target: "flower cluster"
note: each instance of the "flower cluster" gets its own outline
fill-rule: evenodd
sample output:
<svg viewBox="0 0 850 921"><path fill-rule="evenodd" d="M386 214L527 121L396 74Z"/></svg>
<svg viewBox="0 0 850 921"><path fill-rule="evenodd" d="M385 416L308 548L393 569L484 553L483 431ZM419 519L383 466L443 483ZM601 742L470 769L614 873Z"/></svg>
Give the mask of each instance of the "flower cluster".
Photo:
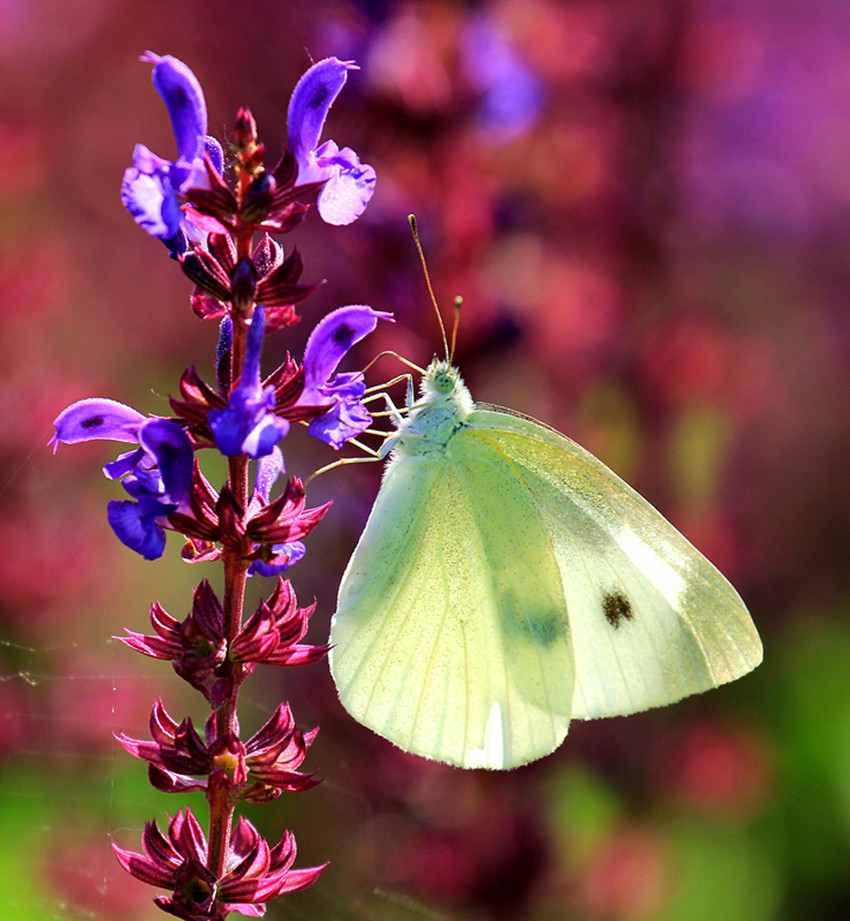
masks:
<svg viewBox="0 0 850 921"><path fill-rule="evenodd" d="M114 847L121 865L136 878L172 893L154 900L161 909L190 921L219 921L232 911L259 917L270 898L313 883L323 867L294 870L295 842L290 831L272 848L246 819L234 816L239 802L262 802L316 785L315 775L298 770L317 731L301 732L288 705L282 704L252 737L242 742L237 714L239 687L258 665L306 665L324 657L329 647L303 642L314 606L299 607L292 585L280 575L306 554L305 540L329 508L308 506L302 480L285 476L283 442L295 422L305 425L309 434L337 449L370 426L362 371L337 372L349 349L391 316L361 304L336 308L314 326L301 361L290 356L266 377L261 372L265 337L298 321L295 306L318 287L300 282L304 264L296 248L287 252L273 236L293 231L313 209L330 225L350 224L362 214L374 191L376 173L351 150L320 139L329 110L355 66L332 57L311 66L295 86L287 112L288 144L277 166L267 169L253 116L240 109L229 154L207 132L207 109L201 85L180 60L147 52L141 60L153 65L153 84L167 106L177 144L177 159L167 160L138 144L123 180L120 198L138 224L161 242L194 286L190 303L199 319L220 321L213 384L192 365L183 374L168 417L149 415L109 398L88 398L68 406L55 420L52 447L103 438L132 445L102 469L107 479L120 480L128 498L108 502L107 519L120 541L150 561L164 555L168 531L183 535L182 556L188 563L220 563L225 587L220 599L206 578L197 586L189 614L181 621L153 603L150 636L130 630L119 640L141 654L170 662L178 676L203 695L211 710L200 734L190 718L175 721L159 699L152 706L149 741L116 735L124 750L147 763L151 785L165 792L203 791L211 809L208 835L188 808L176 812L165 835L153 821L146 826L142 854ZM249 618L243 618L246 579L253 575L277 577L276 587ZM213 448L227 459L229 478L216 489L202 471L198 452Z"/></svg>
<svg viewBox="0 0 850 921"><path fill-rule="evenodd" d="M136 878L153 886L173 889L171 897L157 897L154 902L166 912L189 921L200 918L222 921L232 910L247 916L262 917L266 902L282 894L308 886L317 879L324 866L296 870L292 868L296 853L295 839L290 832L286 832L278 844L271 848L247 819L240 817L233 832L223 873L215 875L207 867L208 842L199 823L189 809L181 810L170 820L167 838L154 822L147 823L143 838L144 854L130 852L116 846L114 850L122 866Z"/></svg>
<svg viewBox="0 0 850 921"><path fill-rule="evenodd" d="M178 530L191 540L198 536L183 528L195 509L209 507L210 489L201 476L192 476L192 456L200 447L213 446L228 457L263 458L271 454L294 420L309 423L308 432L337 449L368 427L371 419L362 401L365 390L362 372L335 373L347 350L390 316L364 305L346 306L327 315L311 334L301 365L290 358L263 381L260 358L266 334L298 321L294 306L317 287L297 284L303 264L296 248L285 259L283 247L268 234L294 229L309 211L309 200L317 198L319 214L329 223L347 224L361 215L373 193L376 174L347 147L341 151L331 140L317 147L323 124L353 65L331 57L314 65L300 79L290 101L288 119L290 143L278 166L268 172L250 111L240 110L236 133L236 190L224 183L221 146L206 135L206 105L199 83L186 65L172 57L148 53L141 59L153 64L153 83L167 105L178 147L177 161L165 161L140 144L124 177L121 197L136 222L164 242L196 285L191 306L202 319L221 318L215 388L203 380L193 366L187 370L180 384L182 400L171 399L176 418L149 417L112 399L85 399L70 406L56 418L52 445L98 439L136 442L138 449L103 467L105 476L120 480L132 499L108 504L109 521L121 541L150 560L165 552L165 530ZM244 536L248 509L233 507L234 497L228 494L230 525ZM232 538L216 521L202 539L224 541ZM256 560L271 554L263 547L254 549Z"/></svg>

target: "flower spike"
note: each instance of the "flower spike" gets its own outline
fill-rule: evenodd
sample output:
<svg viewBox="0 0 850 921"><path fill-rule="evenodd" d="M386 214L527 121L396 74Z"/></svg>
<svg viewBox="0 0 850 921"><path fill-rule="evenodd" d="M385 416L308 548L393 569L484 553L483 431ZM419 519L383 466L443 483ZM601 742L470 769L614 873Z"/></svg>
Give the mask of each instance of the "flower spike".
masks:
<svg viewBox="0 0 850 921"><path fill-rule="evenodd" d="M138 225L163 243L194 287L190 303L198 318L221 320L210 384L193 364L180 377L178 394L169 397L172 418L148 415L112 399L92 398L71 404L55 418L51 448L103 438L125 444L123 452L101 468L108 479L119 480L128 498L107 503L107 519L121 542L151 561L163 555L169 529L183 536L182 558L188 563L219 563L224 581L220 596L202 579L182 621L156 603L150 607L151 634L129 630L118 640L140 654L164 661L209 704L202 732L190 718L172 718L159 698L151 708L149 740L115 734L125 751L146 763L150 784L162 792L203 792L209 808L209 837L189 808L179 809L164 828L147 823L140 853L113 846L119 863L135 878L168 892L153 900L160 909L185 921L225 921L230 912L261 918L270 899L312 884L324 866L295 869L296 841L288 830L273 847L236 810L242 802L260 803L317 785L319 778L300 768L319 729L301 731L287 703L280 703L253 737L242 741L238 708L240 688L259 665L294 666L318 662L331 647L304 642L316 603L300 607L293 586L280 575L306 554L305 539L331 506L308 507L302 480L287 475L279 443L295 422L337 449L369 425L363 372L336 370L349 350L391 315L357 304L338 309L317 323L302 360L288 352L266 379L261 372L265 336L299 321L295 306L324 282L302 283L303 261L297 247L284 248L272 235L294 231L314 206L328 224L349 224L362 214L374 192L375 172L351 150L321 139L328 112L356 65L332 56L310 67L293 90L287 115L289 140L277 165L269 169L255 119L247 108L240 108L225 162L221 145L207 134L207 108L200 82L182 60L148 51L140 59L152 68L152 83L168 111L177 151L167 160L140 143L123 178L120 198ZM246 580L254 575L277 576L274 590L246 617ZM218 453L224 482L215 489L201 468L202 453Z"/></svg>

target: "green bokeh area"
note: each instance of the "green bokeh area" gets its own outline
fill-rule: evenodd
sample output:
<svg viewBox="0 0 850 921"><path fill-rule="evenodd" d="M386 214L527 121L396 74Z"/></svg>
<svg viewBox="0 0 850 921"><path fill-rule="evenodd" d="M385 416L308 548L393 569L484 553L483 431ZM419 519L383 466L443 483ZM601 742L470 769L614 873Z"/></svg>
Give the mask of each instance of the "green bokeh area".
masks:
<svg viewBox="0 0 850 921"><path fill-rule="evenodd" d="M162 811L163 801L147 784L145 772L136 764L112 763L104 771L66 769L58 773L36 762L15 765L3 772L0 787L0 908L5 916L34 921L114 914L101 908L114 902L110 897L104 904L103 893L123 880L114 870L109 840L123 839L128 828L140 833L138 808L142 806L150 816ZM161 914L142 899L137 900L135 917L146 918Z"/></svg>

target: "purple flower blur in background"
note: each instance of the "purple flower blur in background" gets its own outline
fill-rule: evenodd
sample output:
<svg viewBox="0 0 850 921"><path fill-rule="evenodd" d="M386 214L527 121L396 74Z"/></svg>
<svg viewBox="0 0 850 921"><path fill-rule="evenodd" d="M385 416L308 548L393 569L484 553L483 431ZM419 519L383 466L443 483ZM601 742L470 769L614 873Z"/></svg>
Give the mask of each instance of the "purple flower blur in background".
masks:
<svg viewBox="0 0 850 921"><path fill-rule="evenodd" d="M186 287L157 239L144 239L114 196L136 142L172 163L182 152L138 54L140 44L191 62L216 118L249 99L275 161L283 146L288 93L312 61L331 55L360 63L312 144L332 138L362 153L382 177L366 212L329 245L321 221L307 222L298 237L311 282L326 278L291 331L298 351L324 315L341 304L363 303L396 316L351 350L351 369L388 347L421 364L441 349L404 220L416 212L439 300L465 296L457 360L476 397L532 413L585 444L644 493L729 575L749 604L772 655L748 682L673 710L578 726L558 755L513 775L462 774L404 756L352 724L339 710L327 675L310 675L308 691L270 675L263 701L287 699L303 725L323 727L308 756L329 782L266 816L268 836L295 827L303 867L331 859L320 886L288 897L304 916L419 918L415 904L449 917L634 919L846 917L847 818L850 495L845 462L850 454L848 260L850 9L800 0L488 1L471 6L446 2L252 3L186 0L175 10L121 0L2 4L0 193L5 215L0 264L4 410L0 428L4 473L0 516L3 701L0 871L8 913L51 918L68 911L135 919L153 917L103 847L104 828L133 850L143 801L161 816L163 794L149 794L108 740L109 730L145 739L154 675L101 639L120 623L141 631L140 601L148 597L152 565L123 549L103 525L104 507L119 487L93 479L92 470L113 458L95 441L45 457L50 421L64 406L95 392L166 418L175 375L189 362L216 352L217 330L185 310ZM311 502L335 498L320 553L308 552L293 570L303 599L316 599L315 634L333 609L335 586L377 489L378 465L364 465L311 483ZM164 606L184 616L196 568L161 560ZM292 429L283 442L287 472L305 471L321 443ZM389 379L401 369L384 358L367 382ZM262 357L269 370L286 358L270 339ZM226 141L219 121L204 129Z"/></svg>

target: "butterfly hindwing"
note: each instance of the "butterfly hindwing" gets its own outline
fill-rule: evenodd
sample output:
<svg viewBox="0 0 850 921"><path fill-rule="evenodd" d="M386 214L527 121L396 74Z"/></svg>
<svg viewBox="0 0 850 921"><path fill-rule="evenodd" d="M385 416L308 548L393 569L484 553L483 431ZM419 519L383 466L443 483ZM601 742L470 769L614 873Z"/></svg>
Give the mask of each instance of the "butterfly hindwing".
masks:
<svg viewBox="0 0 850 921"><path fill-rule="evenodd" d="M448 457L400 456L390 466L362 537L344 577L332 633L332 669L342 702L357 719L407 750L467 767L506 768L544 755L562 742L568 728L573 680L572 651L556 561L537 517L530 514L496 451L495 464L479 457L461 464ZM512 535L500 525L507 513L518 523Z"/></svg>

